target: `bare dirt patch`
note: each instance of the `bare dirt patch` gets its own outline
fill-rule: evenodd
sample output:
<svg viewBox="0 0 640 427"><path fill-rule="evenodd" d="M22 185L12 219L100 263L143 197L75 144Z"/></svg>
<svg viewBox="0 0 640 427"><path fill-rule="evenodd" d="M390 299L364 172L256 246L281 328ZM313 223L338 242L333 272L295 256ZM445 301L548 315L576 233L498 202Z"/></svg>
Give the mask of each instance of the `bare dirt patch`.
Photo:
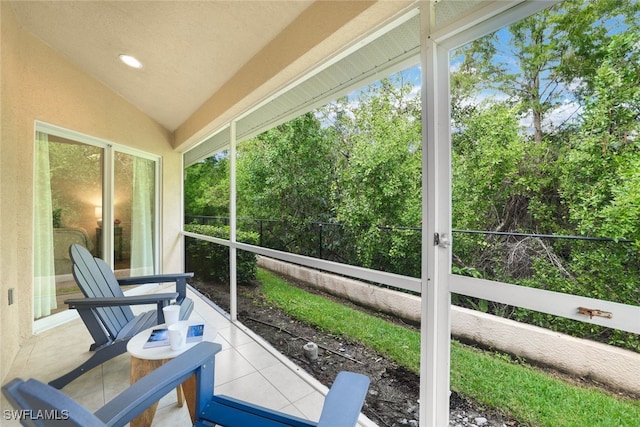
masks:
<svg viewBox="0 0 640 427"><path fill-rule="evenodd" d="M294 319L266 302L260 290L260 284L256 282L238 287L238 316L240 321L262 337L278 350L327 386L331 385L338 372L345 370L366 374L372 380L363 410L366 415L380 426L389 426L418 425L419 413L419 376L389 360L372 349L360 343L323 331ZM485 410L475 403L454 392L450 397L450 426L496 426L501 427L522 426L517 421L507 418L496 412ZM225 310L229 311L229 285L205 283L191 283L197 290ZM305 355L303 346L310 341L318 345L318 359L311 361ZM300 283L294 283L310 290ZM340 301L349 305L354 305L344 301ZM337 298L325 295L333 299Z"/></svg>

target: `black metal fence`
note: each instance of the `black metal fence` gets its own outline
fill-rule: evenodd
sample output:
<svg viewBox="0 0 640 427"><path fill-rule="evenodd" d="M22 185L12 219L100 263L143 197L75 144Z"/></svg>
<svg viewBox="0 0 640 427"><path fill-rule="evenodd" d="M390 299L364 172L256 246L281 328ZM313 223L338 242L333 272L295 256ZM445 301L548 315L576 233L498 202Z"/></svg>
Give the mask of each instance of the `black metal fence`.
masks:
<svg viewBox="0 0 640 427"><path fill-rule="evenodd" d="M364 225L357 227L348 227L341 223L321 222L314 221L301 224L269 219L237 218L237 230L257 233L259 246L332 261L415 277L420 277L422 227ZM570 274L563 270L564 261L571 258L571 254L600 247L607 254L615 254L617 260L624 259L622 267L634 267L635 251L632 240L582 236L577 236L471 230L451 230L454 235L453 266L455 273L500 280L511 277L516 281L531 275L536 267L534 263L536 259L546 259L550 265L558 267L561 274ZM186 216L186 223L193 223L228 227L230 218L218 216Z"/></svg>
<svg viewBox="0 0 640 427"><path fill-rule="evenodd" d="M279 220L244 218L238 218L237 223L238 230L258 233L260 246L307 256L415 277L420 277L420 261L421 227L398 227L382 226L372 227L365 225L355 228L349 228L340 223L320 222L315 221L304 224L294 224ZM229 226L229 217L201 216L187 216L185 222L219 226ZM364 243L362 236L366 229L369 239Z"/></svg>
<svg viewBox="0 0 640 427"><path fill-rule="evenodd" d="M632 240L593 237L465 230L453 230L452 265L453 273L634 305L640 305L640 259L637 246ZM354 228L338 223L316 222L293 224L278 220L241 218L237 219L237 230L258 234L258 244L263 247L414 277L421 277L421 227L362 226ZM462 295L452 295L452 302L458 305L574 335L640 351L640 336L600 327ZM229 226L229 217L187 216L186 222L217 226Z"/></svg>

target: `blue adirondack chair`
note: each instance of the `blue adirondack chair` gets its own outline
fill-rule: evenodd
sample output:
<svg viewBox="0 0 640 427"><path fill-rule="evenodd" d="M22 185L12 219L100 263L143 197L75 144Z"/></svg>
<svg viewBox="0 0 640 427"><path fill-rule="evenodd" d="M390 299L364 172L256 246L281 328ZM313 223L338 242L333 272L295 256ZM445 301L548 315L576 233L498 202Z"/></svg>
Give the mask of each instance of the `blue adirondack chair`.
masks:
<svg viewBox="0 0 640 427"><path fill-rule="evenodd" d="M264 408L222 395L214 395L215 354L221 350L220 344L203 341L138 381L94 413L87 410L65 394L35 379L24 380L14 379L1 388L10 403L28 417L31 414L44 414L48 417L23 420L23 425L48 426L55 425L44 418L57 418L67 425L76 425L85 427L102 426L124 426L155 402L174 389L192 375L196 376L195 426L202 427L216 425L231 427L354 427L356 423L367 393L369 378L363 375L350 372L342 372L338 374L326 397L319 421L314 422Z"/></svg>
<svg viewBox="0 0 640 427"><path fill-rule="evenodd" d="M76 309L94 340L90 347L94 354L82 365L48 383L59 389L89 370L126 351L127 342L136 334L155 325L164 323L163 307L172 303L180 305L180 320L188 319L193 308L193 301L186 297L186 279L193 276L193 273L158 275L117 279L109 266L101 258L94 258L86 248L74 243L69 249L73 267L73 277L86 298L64 300L70 309ZM176 292L125 297L120 287L122 285L176 282ZM157 308L135 316L130 305L156 304Z"/></svg>

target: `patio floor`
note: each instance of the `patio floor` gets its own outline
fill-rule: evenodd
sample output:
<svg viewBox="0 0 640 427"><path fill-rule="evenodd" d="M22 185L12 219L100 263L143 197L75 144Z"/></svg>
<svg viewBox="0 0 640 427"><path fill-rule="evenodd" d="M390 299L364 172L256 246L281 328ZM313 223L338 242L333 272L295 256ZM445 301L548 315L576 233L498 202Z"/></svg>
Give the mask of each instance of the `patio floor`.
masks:
<svg viewBox="0 0 640 427"><path fill-rule="evenodd" d="M327 388L274 349L267 343L243 325L231 323L220 310L194 292L188 291L196 306L189 320L203 322L207 329L215 328L217 335L213 341L222 344L222 351L216 356L215 393L228 395L266 407L315 421L319 417ZM31 337L21 348L13 364L5 382L15 377L34 378L47 382L77 366L90 355L88 348L92 339L81 320L78 318L69 322ZM84 374L61 390L91 411L95 411L129 386L129 354L123 354ZM160 401L152 426L184 426L191 424L186 406L178 408L176 393L172 391ZM18 426L18 422L3 416L1 425ZM362 414L359 425L366 426L376 426ZM0 410L12 409L2 396Z"/></svg>

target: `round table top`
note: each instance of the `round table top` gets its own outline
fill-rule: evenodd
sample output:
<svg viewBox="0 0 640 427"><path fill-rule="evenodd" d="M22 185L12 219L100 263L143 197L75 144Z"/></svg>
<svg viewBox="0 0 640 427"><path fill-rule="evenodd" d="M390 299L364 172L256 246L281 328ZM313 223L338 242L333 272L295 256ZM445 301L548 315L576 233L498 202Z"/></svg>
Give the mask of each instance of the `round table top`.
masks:
<svg viewBox="0 0 640 427"><path fill-rule="evenodd" d="M130 339L127 344L127 351L130 355L139 359L153 360L172 359L197 344L197 342L187 343L181 350L172 350L170 346L165 346L146 348L143 347L149 338L154 329L166 328L165 324L154 326L139 333ZM215 327L206 324L204 328L203 341L213 342L217 334ZM190 320L191 321L180 321L180 323L190 326L204 323L202 322Z"/></svg>

